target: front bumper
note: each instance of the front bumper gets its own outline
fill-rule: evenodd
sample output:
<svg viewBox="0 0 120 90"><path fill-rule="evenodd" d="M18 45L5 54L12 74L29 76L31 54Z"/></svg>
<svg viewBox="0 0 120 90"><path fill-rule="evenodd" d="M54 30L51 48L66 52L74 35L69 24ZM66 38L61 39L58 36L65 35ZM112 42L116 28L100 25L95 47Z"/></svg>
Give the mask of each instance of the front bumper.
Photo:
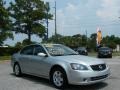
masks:
<svg viewBox="0 0 120 90"><path fill-rule="evenodd" d="M103 57L110 56L112 55L112 53L99 53L99 56L105 56Z"/></svg>
<svg viewBox="0 0 120 90"><path fill-rule="evenodd" d="M106 70L100 71L95 71L91 70L85 71L78 71L70 70L69 74L68 75L68 80L69 84L78 85L88 85L93 84L104 81L105 80L110 76L110 69L108 68L104 69Z"/></svg>

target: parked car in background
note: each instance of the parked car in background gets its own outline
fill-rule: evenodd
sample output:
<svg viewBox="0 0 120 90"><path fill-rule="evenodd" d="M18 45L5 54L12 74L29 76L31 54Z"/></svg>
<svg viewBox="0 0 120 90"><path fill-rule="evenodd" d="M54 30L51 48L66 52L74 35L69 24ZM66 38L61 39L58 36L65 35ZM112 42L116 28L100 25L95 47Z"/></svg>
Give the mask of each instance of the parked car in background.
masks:
<svg viewBox="0 0 120 90"><path fill-rule="evenodd" d="M88 52L86 48L84 47L79 47L77 50L77 52L81 55L86 55L87 57L88 53Z"/></svg>
<svg viewBox="0 0 120 90"><path fill-rule="evenodd" d="M33 75L45 78L50 80L55 87L60 89L65 87L67 84L82 85L86 85L93 84L104 81L105 80L109 77L110 73L110 70L107 64L103 61L99 59L90 57L84 56L78 54L73 50L63 45L59 44L34 44L36 45L31 45L24 47L21 51L17 53L12 56L11 64L13 69L14 74L17 76L19 76L24 73L27 74Z"/></svg>
<svg viewBox="0 0 120 90"><path fill-rule="evenodd" d="M98 58L106 58L104 57L108 58L106 57L111 58L112 58L112 49L108 47L100 47L98 50Z"/></svg>

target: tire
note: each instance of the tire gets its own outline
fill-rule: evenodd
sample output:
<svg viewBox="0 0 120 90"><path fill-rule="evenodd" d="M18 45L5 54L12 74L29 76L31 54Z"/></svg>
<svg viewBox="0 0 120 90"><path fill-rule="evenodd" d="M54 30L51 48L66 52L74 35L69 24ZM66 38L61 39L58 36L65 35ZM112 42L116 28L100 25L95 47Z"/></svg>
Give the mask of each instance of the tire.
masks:
<svg viewBox="0 0 120 90"><path fill-rule="evenodd" d="M110 55L109 58L112 58L112 55Z"/></svg>
<svg viewBox="0 0 120 90"><path fill-rule="evenodd" d="M101 58L101 56L99 55L96 57Z"/></svg>
<svg viewBox="0 0 120 90"><path fill-rule="evenodd" d="M20 66L18 66L20 65L16 63L14 66L13 70L16 77L17 75L18 77L22 75Z"/></svg>
<svg viewBox="0 0 120 90"><path fill-rule="evenodd" d="M104 58L104 56L100 54L98 54L98 58Z"/></svg>
<svg viewBox="0 0 120 90"><path fill-rule="evenodd" d="M66 73L62 68L58 67L58 68L53 69L51 73L50 80L53 85L57 88L60 89L64 89L68 84L67 76Z"/></svg>

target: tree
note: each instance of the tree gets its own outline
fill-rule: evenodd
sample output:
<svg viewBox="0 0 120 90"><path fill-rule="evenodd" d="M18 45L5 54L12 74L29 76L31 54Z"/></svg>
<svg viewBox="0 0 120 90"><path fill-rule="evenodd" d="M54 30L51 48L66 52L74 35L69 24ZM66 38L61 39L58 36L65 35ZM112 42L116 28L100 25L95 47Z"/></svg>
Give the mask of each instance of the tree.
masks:
<svg viewBox="0 0 120 90"><path fill-rule="evenodd" d="M102 43L106 46L111 47L109 48L115 49L117 44L120 44L120 38L118 37L114 37L116 36L113 35L109 36L103 37Z"/></svg>
<svg viewBox="0 0 120 90"><path fill-rule="evenodd" d="M58 35L53 35L53 36L49 38L47 42L52 43L60 43L68 46L72 48L74 48L82 46L86 46L86 37L87 36L78 34L71 36L64 36L57 34Z"/></svg>
<svg viewBox="0 0 120 90"><path fill-rule="evenodd" d="M22 43L21 42L17 42L14 47L19 48L23 47L22 46Z"/></svg>
<svg viewBox="0 0 120 90"><path fill-rule="evenodd" d="M30 43L28 39L24 39L22 42L22 46L25 46L31 44L35 44L37 42L30 41Z"/></svg>
<svg viewBox="0 0 120 90"><path fill-rule="evenodd" d="M40 37L44 36L46 32L45 27L41 22L47 18L50 19L52 18L52 15L47 13L46 5L47 5L49 4L45 4L44 1L40 0L15 0L14 4L12 1L10 4L9 11L12 18L13 22L14 29L13 30L17 33L23 33L28 35L28 41L31 42L31 35L33 35L33 34L38 36Z"/></svg>
<svg viewBox="0 0 120 90"><path fill-rule="evenodd" d="M8 38L13 38L13 35L11 31L11 24L9 23L11 23L9 19L9 14L6 8L5 7L5 2L2 0L0 0L0 45L4 44L3 43L3 41L4 41Z"/></svg>
<svg viewBox="0 0 120 90"><path fill-rule="evenodd" d="M89 43L89 47L93 49L94 50L96 50L96 39L97 35L98 34L94 33L93 34L92 33L90 37L89 41L90 39Z"/></svg>
<svg viewBox="0 0 120 90"><path fill-rule="evenodd" d="M61 38L65 37L59 34L56 35L54 35L51 37L46 41L45 40L42 42L47 43L61 43Z"/></svg>

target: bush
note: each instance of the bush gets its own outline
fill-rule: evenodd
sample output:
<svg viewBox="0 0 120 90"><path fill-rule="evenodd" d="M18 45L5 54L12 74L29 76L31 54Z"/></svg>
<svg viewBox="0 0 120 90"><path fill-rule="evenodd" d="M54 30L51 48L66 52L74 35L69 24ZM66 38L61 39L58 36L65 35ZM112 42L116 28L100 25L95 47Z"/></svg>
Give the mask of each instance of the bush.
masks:
<svg viewBox="0 0 120 90"><path fill-rule="evenodd" d="M9 47L6 48L0 47L0 56L8 56L13 55L13 54L18 52L20 49L21 48Z"/></svg>

